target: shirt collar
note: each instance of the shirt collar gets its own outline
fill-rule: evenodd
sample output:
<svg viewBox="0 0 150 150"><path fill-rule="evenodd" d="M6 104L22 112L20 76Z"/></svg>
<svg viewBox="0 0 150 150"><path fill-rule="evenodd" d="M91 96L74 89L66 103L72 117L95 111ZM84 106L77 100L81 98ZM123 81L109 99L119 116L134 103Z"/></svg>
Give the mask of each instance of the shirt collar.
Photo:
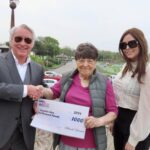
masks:
<svg viewBox="0 0 150 150"><path fill-rule="evenodd" d="M18 60L14 54L12 49L11 51L16 64L20 64ZM21 65L26 65L30 63L31 62L31 58L29 57L27 57L27 59L25 63Z"/></svg>

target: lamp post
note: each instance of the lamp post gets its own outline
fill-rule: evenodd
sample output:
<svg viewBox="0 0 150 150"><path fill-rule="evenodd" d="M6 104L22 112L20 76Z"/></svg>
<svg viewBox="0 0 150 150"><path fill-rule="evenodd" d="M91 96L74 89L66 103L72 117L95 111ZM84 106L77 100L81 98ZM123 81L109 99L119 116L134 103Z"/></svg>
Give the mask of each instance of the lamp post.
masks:
<svg viewBox="0 0 150 150"><path fill-rule="evenodd" d="M11 29L14 25L15 27L15 15L14 10L19 2L19 0L9 0L9 5L11 9L11 22L10 27Z"/></svg>

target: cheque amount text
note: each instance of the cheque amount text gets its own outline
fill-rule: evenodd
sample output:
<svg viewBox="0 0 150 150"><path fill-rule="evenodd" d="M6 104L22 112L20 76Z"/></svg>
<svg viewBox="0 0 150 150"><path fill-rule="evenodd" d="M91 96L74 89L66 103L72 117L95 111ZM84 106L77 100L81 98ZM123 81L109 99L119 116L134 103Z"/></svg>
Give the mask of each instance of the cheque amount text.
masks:
<svg viewBox="0 0 150 150"><path fill-rule="evenodd" d="M84 119L82 118L72 117L72 121L78 122L82 123Z"/></svg>

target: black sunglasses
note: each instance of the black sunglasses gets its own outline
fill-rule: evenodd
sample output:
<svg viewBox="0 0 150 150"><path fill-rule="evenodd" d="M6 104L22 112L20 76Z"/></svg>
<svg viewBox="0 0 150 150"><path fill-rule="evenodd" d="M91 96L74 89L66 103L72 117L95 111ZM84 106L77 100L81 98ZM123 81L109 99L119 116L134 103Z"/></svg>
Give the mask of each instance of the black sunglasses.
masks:
<svg viewBox="0 0 150 150"><path fill-rule="evenodd" d="M15 38L14 36L14 41L17 43L21 42L23 39L26 44L31 44L32 43L32 39L27 37L24 38L20 36L16 36Z"/></svg>
<svg viewBox="0 0 150 150"><path fill-rule="evenodd" d="M128 44L129 48L136 48L138 45L138 41L136 40L132 40L127 43L125 42L121 42L119 45L119 49L122 50L126 49Z"/></svg>

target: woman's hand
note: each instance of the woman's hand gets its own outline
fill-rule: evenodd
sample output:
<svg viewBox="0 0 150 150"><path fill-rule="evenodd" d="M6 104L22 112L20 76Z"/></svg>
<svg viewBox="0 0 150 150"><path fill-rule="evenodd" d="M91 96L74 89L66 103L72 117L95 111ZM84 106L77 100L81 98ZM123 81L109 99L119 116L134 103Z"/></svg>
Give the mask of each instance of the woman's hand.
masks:
<svg viewBox="0 0 150 150"><path fill-rule="evenodd" d="M96 117L90 116L86 118L85 119L85 127L88 128L93 128L107 125L111 123L113 120L114 122L114 120L116 117L117 116L116 113L112 112L110 112L105 115L101 117L97 118Z"/></svg>
<svg viewBox="0 0 150 150"><path fill-rule="evenodd" d="M112 122L107 125L106 126L108 130L109 130L112 135L113 135L113 132L114 122Z"/></svg>
<svg viewBox="0 0 150 150"><path fill-rule="evenodd" d="M99 118L98 118L92 116L88 116L90 117L85 118L85 127L88 128L93 128L98 127L102 125L102 120Z"/></svg>
<svg viewBox="0 0 150 150"><path fill-rule="evenodd" d="M127 143L125 146L125 150L135 150L135 146L134 148L131 144Z"/></svg>

